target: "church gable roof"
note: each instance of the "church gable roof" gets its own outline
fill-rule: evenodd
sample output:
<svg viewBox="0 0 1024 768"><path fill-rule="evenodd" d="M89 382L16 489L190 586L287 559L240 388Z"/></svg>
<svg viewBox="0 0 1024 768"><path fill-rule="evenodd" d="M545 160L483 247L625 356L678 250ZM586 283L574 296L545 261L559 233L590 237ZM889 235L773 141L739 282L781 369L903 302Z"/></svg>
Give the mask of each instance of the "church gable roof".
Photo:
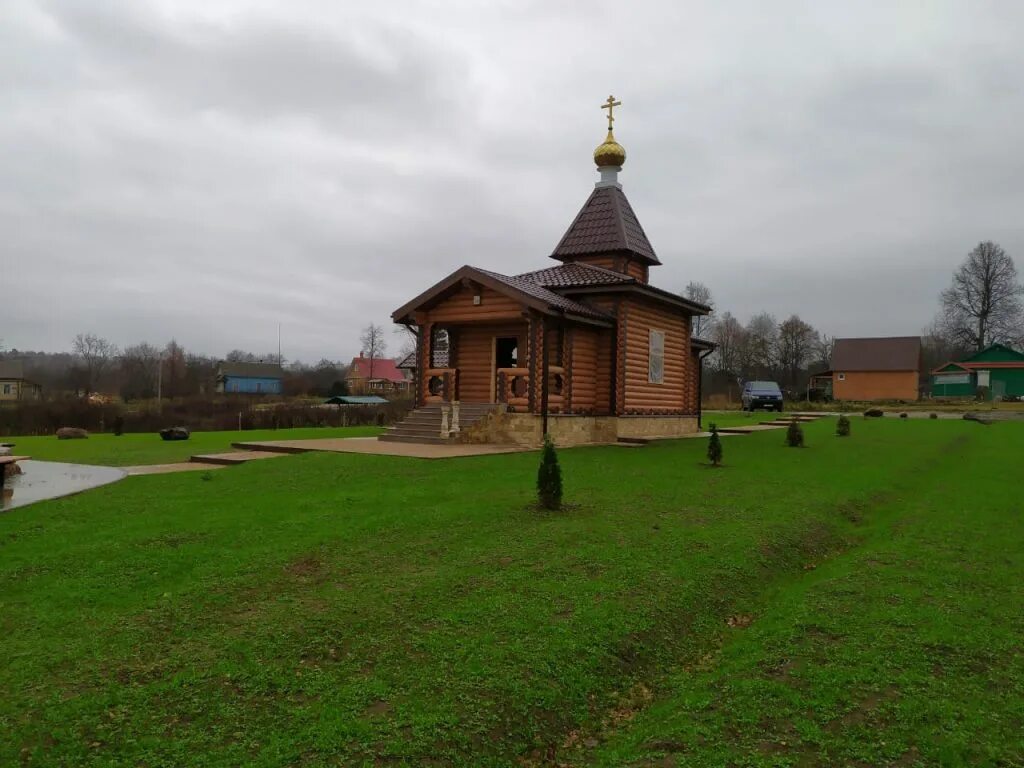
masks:
<svg viewBox="0 0 1024 768"><path fill-rule="evenodd" d="M510 276L465 265L393 313L392 317L395 322L409 322L413 312L432 303L464 280L468 279L514 298L533 309L547 314L572 316L605 325L614 319L605 312L553 291L524 275Z"/></svg>
<svg viewBox="0 0 1024 768"><path fill-rule="evenodd" d="M479 271L508 286L529 296L546 303L549 308L576 315L604 320L610 319L610 315L601 310L579 302L550 290L527 275L509 276L484 270Z"/></svg>
<svg viewBox="0 0 1024 768"><path fill-rule="evenodd" d="M555 259L568 260L577 255L612 252L627 252L652 265L661 264L640 223L621 188L616 185L596 187L551 255Z"/></svg>

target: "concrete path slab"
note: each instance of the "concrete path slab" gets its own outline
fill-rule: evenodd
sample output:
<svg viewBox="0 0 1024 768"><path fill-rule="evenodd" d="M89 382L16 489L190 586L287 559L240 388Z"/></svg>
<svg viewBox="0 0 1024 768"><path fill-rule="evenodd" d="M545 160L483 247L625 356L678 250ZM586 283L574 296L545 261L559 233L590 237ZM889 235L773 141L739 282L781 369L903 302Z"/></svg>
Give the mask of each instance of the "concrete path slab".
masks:
<svg viewBox="0 0 1024 768"><path fill-rule="evenodd" d="M179 463L174 463L151 465L131 466L121 468L130 476L138 476L207 470L222 469L229 465L221 464L211 464L195 462L181 462Z"/></svg>
<svg viewBox="0 0 1024 768"><path fill-rule="evenodd" d="M380 441L375 437L358 437L273 441L247 442L233 443L233 447L246 451L274 452L278 454L316 451L344 453L353 453L435 459L513 453L538 449L517 446L484 444L447 444L437 445Z"/></svg>
<svg viewBox="0 0 1024 768"><path fill-rule="evenodd" d="M728 427L723 427L718 429L719 434L744 434L765 431L784 429L789 424L783 425L779 425L767 423L757 424Z"/></svg>
<svg viewBox="0 0 1024 768"><path fill-rule="evenodd" d="M208 464L231 465L242 464L254 460L277 458L282 457L282 452L262 450L242 450L224 453L195 455L191 457L190 461L195 463Z"/></svg>

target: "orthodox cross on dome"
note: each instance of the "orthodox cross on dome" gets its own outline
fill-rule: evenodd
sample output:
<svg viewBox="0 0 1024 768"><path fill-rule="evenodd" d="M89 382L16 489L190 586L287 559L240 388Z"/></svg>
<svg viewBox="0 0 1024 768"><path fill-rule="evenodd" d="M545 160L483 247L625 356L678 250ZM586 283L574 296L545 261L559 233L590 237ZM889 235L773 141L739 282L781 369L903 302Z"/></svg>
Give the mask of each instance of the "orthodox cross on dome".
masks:
<svg viewBox="0 0 1024 768"><path fill-rule="evenodd" d="M617 101L614 96L610 95L607 100L600 108L608 110L608 132L604 142L594 150L594 160L601 174L601 180L597 185L617 185L617 174L625 161L626 155L624 148L617 142L613 134L614 108L621 105L621 101Z"/></svg>
<svg viewBox="0 0 1024 768"><path fill-rule="evenodd" d="M621 106L621 101L616 101L614 96L610 95L605 103L600 107L602 110L607 109L608 111L608 127L609 131L612 130L614 119L613 113L614 107Z"/></svg>

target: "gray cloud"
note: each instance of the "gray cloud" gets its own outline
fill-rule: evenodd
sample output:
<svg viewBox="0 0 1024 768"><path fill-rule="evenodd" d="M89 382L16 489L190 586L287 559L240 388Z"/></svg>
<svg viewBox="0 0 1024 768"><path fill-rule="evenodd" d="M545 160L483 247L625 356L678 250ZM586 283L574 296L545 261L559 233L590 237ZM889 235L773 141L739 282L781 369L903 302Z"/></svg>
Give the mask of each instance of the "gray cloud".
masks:
<svg viewBox="0 0 1024 768"><path fill-rule="evenodd" d="M75 333L91 329L121 344L174 337L191 349L219 355L234 347L269 350L282 322L287 355L309 360L352 356L359 331L464 262L514 272L540 267L596 179L588 155L604 134L597 106L610 90L625 101L616 129L630 156L621 180L663 261L651 279L669 289L696 278L710 285L720 306L742 317L761 311L796 313L831 334L913 334L929 321L953 267L979 239L998 239L1013 256L1024 253L1021 206L1024 53L1013 36L1023 12L965 2L944 8L834 4L746 4L608 3L500 5L460 3L429 9L419 4L255 3L9 2L0 11L0 114L0 336L9 347L66 349Z"/></svg>

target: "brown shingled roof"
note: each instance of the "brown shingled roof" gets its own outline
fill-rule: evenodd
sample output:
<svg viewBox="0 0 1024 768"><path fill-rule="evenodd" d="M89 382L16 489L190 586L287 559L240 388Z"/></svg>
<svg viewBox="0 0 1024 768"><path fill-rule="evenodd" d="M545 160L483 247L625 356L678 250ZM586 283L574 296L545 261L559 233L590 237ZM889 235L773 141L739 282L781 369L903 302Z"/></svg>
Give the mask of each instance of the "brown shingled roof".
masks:
<svg viewBox="0 0 1024 768"><path fill-rule="evenodd" d="M17 380L24 379L24 368L22 360L12 360L0 360L0 379L12 379Z"/></svg>
<svg viewBox="0 0 1024 768"><path fill-rule="evenodd" d="M409 322L411 313L421 307L428 305L448 290L467 278L479 282L500 292L513 295L519 300L537 310L551 314L567 314L609 325L615 319L606 312L554 292L526 276L508 276L466 265L440 281L405 305L391 313L395 322Z"/></svg>
<svg viewBox="0 0 1024 768"><path fill-rule="evenodd" d="M528 275L508 276L486 270L477 270L509 286L544 302L550 307L577 315L605 320L612 317L608 313L561 295L550 290L532 279Z"/></svg>
<svg viewBox="0 0 1024 768"><path fill-rule="evenodd" d="M552 258L562 260L583 254L626 251L650 264L656 265L660 263L645 233L621 188L617 186L605 186L594 190L551 255Z"/></svg>
<svg viewBox="0 0 1024 768"><path fill-rule="evenodd" d="M858 371L916 371L920 369L921 361L921 338L911 337L857 338L836 339L832 356L832 369L839 372Z"/></svg>
<svg viewBox="0 0 1024 768"><path fill-rule="evenodd" d="M583 263L572 262L557 266L521 274L517 277L531 280L545 287L554 288L561 288L628 283L633 283L637 282L633 277L604 268Z"/></svg>

